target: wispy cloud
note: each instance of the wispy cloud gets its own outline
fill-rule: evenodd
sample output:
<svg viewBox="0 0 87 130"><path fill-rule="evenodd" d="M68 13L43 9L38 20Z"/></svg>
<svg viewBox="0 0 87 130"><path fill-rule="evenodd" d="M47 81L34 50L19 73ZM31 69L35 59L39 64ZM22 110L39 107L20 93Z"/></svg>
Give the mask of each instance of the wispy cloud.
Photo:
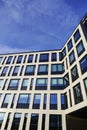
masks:
<svg viewBox="0 0 87 130"><path fill-rule="evenodd" d="M36 50L43 49L43 47L44 45L46 49L50 44L50 49L58 47L59 49L61 46L61 42L62 44L64 43L66 39L73 30L77 23L79 18L73 10L70 5L69 5L63 0L19 0L0 0L0 43L4 43L5 44L11 48L13 47L20 48L20 47L26 50L26 49L30 49Z"/></svg>

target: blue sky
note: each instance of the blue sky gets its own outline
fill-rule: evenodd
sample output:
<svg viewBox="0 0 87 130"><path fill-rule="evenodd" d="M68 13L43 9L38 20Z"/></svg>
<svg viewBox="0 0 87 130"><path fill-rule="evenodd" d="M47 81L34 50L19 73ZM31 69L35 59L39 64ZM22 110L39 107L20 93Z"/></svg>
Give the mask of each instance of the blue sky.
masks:
<svg viewBox="0 0 87 130"><path fill-rule="evenodd" d="M68 38L80 21L82 17L83 17L87 10L87 1L83 2L85 1L79 0L81 1L75 0L0 0L0 49L0 53L16 52L23 51L32 51L43 50L56 49L60 49L65 43Z"/></svg>

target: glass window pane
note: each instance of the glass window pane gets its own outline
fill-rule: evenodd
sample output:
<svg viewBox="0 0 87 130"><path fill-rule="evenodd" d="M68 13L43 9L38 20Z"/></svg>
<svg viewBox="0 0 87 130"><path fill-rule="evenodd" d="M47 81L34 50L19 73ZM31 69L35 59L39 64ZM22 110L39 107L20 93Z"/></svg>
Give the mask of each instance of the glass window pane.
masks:
<svg viewBox="0 0 87 130"><path fill-rule="evenodd" d="M82 40L77 46L77 48L76 46L78 56L80 56L85 50Z"/></svg>
<svg viewBox="0 0 87 130"><path fill-rule="evenodd" d="M40 101L41 95L39 94L35 94L34 97L33 105L33 109L39 109L40 105Z"/></svg>
<svg viewBox="0 0 87 130"><path fill-rule="evenodd" d="M33 113L31 116L30 126L29 130L37 130L38 126L38 122L39 114L37 114Z"/></svg>
<svg viewBox="0 0 87 130"><path fill-rule="evenodd" d="M74 35L74 41L77 42L78 41L80 37L80 33L79 30L77 30Z"/></svg>
<svg viewBox="0 0 87 130"><path fill-rule="evenodd" d="M49 61L49 54L40 54L40 60L38 61L42 62L46 62Z"/></svg>
<svg viewBox="0 0 87 130"><path fill-rule="evenodd" d="M57 94L51 94L50 97L50 109L57 109Z"/></svg>

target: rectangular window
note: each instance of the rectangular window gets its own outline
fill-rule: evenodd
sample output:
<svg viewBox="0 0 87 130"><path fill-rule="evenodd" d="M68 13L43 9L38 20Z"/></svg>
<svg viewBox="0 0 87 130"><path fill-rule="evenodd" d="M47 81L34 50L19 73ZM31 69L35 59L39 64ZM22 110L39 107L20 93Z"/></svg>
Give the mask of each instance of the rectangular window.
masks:
<svg viewBox="0 0 87 130"><path fill-rule="evenodd" d="M26 130L26 126L28 115L29 114L25 113L24 118L23 126L22 130Z"/></svg>
<svg viewBox="0 0 87 130"><path fill-rule="evenodd" d="M20 67L19 66L15 66L12 76L17 76L18 72Z"/></svg>
<svg viewBox="0 0 87 130"><path fill-rule="evenodd" d="M46 90L47 88L48 83L48 79L46 78L38 78L36 81L36 88L34 89L39 90Z"/></svg>
<svg viewBox="0 0 87 130"><path fill-rule="evenodd" d="M8 70L8 67L4 67L2 72L1 76L5 76Z"/></svg>
<svg viewBox="0 0 87 130"><path fill-rule="evenodd" d="M51 74L60 74L64 73L64 64L52 64L51 67Z"/></svg>
<svg viewBox="0 0 87 130"><path fill-rule="evenodd" d="M73 82L78 79L79 76L78 73L77 65L75 65L71 70L71 74L72 82Z"/></svg>
<svg viewBox="0 0 87 130"><path fill-rule="evenodd" d="M85 50L84 46L82 41L80 41L80 42L76 47L77 53L79 57Z"/></svg>
<svg viewBox="0 0 87 130"><path fill-rule="evenodd" d="M2 108L7 108L8 106L8 104L10 100L11 94L6 94L2 105Z"/></svg>
<svg viewBox="0 0 87 130"><path fill-rule="evenodd" d="M32 63L33 61L33 55L29 55L28 59L28 63Z"/></svg>
<svg viewBox="0 0 87 130"><path fill-rule="evenodd" d="M56 110L57 108L57 94L50 94L50 109L52 109Z"/></svg>
<svg viewBox="0 0 87 130"><path fill-rule="evenodd" d="M36 114L35 113L31 114L31 116L30 126L29 130L37 130L38 128L38 122L39 114Z"/></svg>
<svg viewBox="0 0 87 130"><path fill-rule="evenodd" d="M35 94L34 97L33 105L33 109L39 109L40 107L40 101L41 95L39 94Z"/></svg>
<svg viewBox="0 0 87 130"><path fill-rule="evenodd" d="M17 90L19 85L20 80L18 79L11 79L9 85L8 89L11 90Z"/></svg>
<svg viewBox="0 0 87 130"><path fill-rule="evenodd" d="M79 30L77 30L74 35L74 39L75 43L78 41L81 36Z"/></svg>
<svg viewBox="0 0 87 130"><path fill-rule="evenodd" d="M52 53L51 56L51 61L56 61L57 59L57 54L56 53Z"/></svg>
<svg viewBox="0 0 87 130"><path fill-rule="evenodd" d="M46 115L44 113L42 116L42 129L40 130L45 130L45 121Z"/></svg>
<svg viewBox="0 0 87 130"><path fill-rule="evenodd" d="M81 90L80 83L78 84L74 87L73 88L74 96L75 104L77 104L81 102L82 101L83 101L82 93Z"/></svg>
<svg viewBox="0 0 87 130"><path fill-rule="evenodd" d="M11 117L11 113L8 113L8 116L6 121L5 128L3 129L7 130L8 129L8 125Z"/></svg>
<svg viewBox="0 0 87 130"><path fill-rule="evenodd" d="M47 99L47 94L44 94L43 106L43 109L46 109Z"/></svg>
<svg viewBox="0 0 87 130"><path fill-rule="evenodd" d="M26 90L28 86L29 82L29 79L23 79L22 86L21 85L21 90Z"/></svg>
<svg viewBox="0 0 87 130"><path fill-rule="evenodd" d="M20 94L19 97L17 105L17 108L22 108L20 109L25 108L29 108L30 98L30 94Z"/></svg>
<svg viewBox="0 0 87 130"><path fill-rule="evenodd" d="M87 77L86 79L85 77L84 82L86 93L87 95Z"/></svg>
<svg viewBox="0 0 87 130"><path fill-rule="evenodd" d="M75 56L74 51L72 51L69 56L70 65L74 63L73 62L75 61Z"/></svg>
<svg viewBox="0 0 87 130"><path fill-rule="evenodd" d="M62 130L62 120L61 115L58 115L50 114L49 119L49 130Z"/></svg>
<svg viewBox="0 0 87 130"><path fill-rule="evenodd" d="M65 94L61 94L61 108L62 110L67 109L68 106L67 101L67 93L63 93Z"/></svg>
<svg viewBox="0 0 87 130"><path fill-rule="evenodd" d="M85 74L83 73L87 72L87 55L80 60L80 65L82 74Z"/></svg>
<svg viewBox="0 0 87 130"><path fill-rule="evenodd" d="M73 46L72 41L73 40L70 40L67 45L68 51L69 52Z"/></svg>
<svg viewBox="0 0 87 130"><path fill-rule="evenodd" d="M40 54L40 57L39 62L48 62L49 60L49 54Z"/></svg>
<svg viewBox="0 0 87 130"><path fill-rule="evenodd" d="M23 55L19 55L21 56L18 56L17 62L18 64L22 62Z"/></svg>
<svg viewBox="0 0 87 130"><path fill-rule="evenodd" d="M15 113L14 118L12 123L11 130L18 130L19 128L20 121L21 117L21 114L19 113Z"/></svg>
<svg viewBox="0 0 87 130"><path fill-rule="evenodd" d="M5 113L0 113L0 129L1 129L4 119Z"/></svg>
<svg viewBox="0 0 87 130"><path fill-rule="evenodd" d="M39 65L38 68L38 75L44 75L48 74L48 65Z"/></svg>
<svg viewBox="0 0 87 130"><path fill-rule="evenodd" d="M11 104L11 108L15 107L14 106L14 105L16 98L16 94L14 94L13 99Z"/></svg>
<svg viewBox="0 0 87 130"><path fill-rule="evenodd" d="M62 61L63 60L63 56L62 52L59 52L59 60Z"/></svg>
<svg viewBox="0 0 87 130"><path fill-rule="evenodd" d="M36 54L35 58L35 62L37 62L38 56L38 54Z"/></svg>
<svg viewBox="0 0 87 130"><path fill-rule="evenodd" d="M6 64L10 64L12 60L13 56L9 56L6 62Z"/></svg>
<svg viewBox="0 0 87 130"><path fill-rule="evenodd" d="M34 75L35 71L35 65L28 65L26 66L25 75Z"/></svg>

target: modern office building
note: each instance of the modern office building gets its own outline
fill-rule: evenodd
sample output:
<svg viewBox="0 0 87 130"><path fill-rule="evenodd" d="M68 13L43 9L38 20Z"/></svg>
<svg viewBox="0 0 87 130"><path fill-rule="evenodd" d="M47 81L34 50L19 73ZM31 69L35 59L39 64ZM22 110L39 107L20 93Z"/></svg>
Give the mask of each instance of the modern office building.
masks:
<svg viewBox="0 0 87 130"><path fill-rule="evenodd" d="M77 26L75 30L69 38L64 46L61 50L40 51L32 52L28 52L12 54L6 54L0 55L0 130L77 130L75 129L83 130L87 130L87 15L85 15L78 26Z"/></svg>

